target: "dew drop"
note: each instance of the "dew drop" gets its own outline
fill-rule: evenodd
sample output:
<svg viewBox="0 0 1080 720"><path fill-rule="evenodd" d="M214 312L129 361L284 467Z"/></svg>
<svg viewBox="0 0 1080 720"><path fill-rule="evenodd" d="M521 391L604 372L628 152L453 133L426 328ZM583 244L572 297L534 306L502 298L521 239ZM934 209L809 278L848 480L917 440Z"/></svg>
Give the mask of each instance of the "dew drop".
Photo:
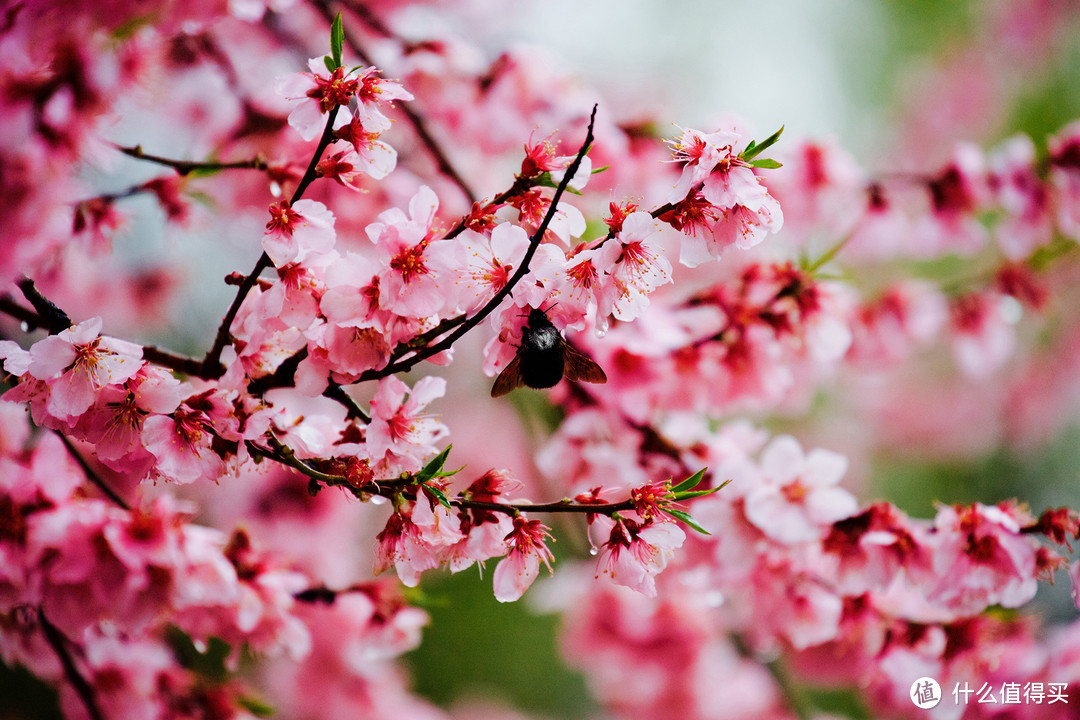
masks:
<svg viewBox="0 0 1080 720"><path fill-rule="evenodd" d="M596 337L599 338L603 338L605 337L607 332L606 329L600 329L598 328L595 332Z"/></svg>
<svg viewBox="0 0 1080 720"><path fill-rule="evenodd" d="M29 323L25 321L21 321L23 322L20 322L20 328L21 332L26 333L28 333L30 329L29 324Z"/></svg>
<svg viewBox="0 0 1080 720"><path fill-rule="evenodd" d="M598 549L594 546L593 546L589 548L589 554L592 556L596 556L598 553Z"/></svg>
<svg viewBox="0 0 1080 720"><path fill-rule="evenodd" d="M379 495L371 495L370 502L374 505L383 505L388 502L387 498L383 497Z"/></svg>

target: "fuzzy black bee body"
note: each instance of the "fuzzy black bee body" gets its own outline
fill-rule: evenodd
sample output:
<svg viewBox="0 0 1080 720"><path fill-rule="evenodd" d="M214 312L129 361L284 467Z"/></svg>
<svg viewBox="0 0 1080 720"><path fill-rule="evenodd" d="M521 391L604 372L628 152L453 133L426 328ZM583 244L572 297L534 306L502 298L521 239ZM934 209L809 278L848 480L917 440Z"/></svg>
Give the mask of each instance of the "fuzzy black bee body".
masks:
<svg viewBox="0 0 1080 720"><path fill-rule="evenodd" d="M522 385L537 389L554 387L565 375L568 379L603 384L607 379L602 368L585 355L568 344L542 309L531 309L527 323L522 329L522 339L515 356L497 378L491 392L492 397L499 397Z"/></svg>

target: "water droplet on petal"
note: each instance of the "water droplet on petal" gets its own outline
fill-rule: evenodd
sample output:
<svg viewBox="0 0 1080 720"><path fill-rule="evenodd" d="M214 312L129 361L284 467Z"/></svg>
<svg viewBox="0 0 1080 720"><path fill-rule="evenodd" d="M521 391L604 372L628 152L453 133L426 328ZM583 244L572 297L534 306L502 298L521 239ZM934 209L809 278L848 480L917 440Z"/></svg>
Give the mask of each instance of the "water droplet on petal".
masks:
<svg viewBox="0 0 1080 720"><path fill-rule="evenodd" d="M370 497L370 502L374 505L383 505L388 502L387 498L378 495L374 495Z"/></svg>
<svg viewBox="0 0 1080 720"><path fill-rule="evenodd" d="M598 555L598 549L594 546L593 546L589 548L589 555L594 556Z"/></svg>
<svg viewBox="0 0 1080 720"><path fill-rule="evenodd" d="M595 333L596 337L601 338L605 337L607 332L606 329L600 329L598 328Z"/></svg>
<svg viewBox="0 0 1080 720"><path fill-rule="evenodd" d="M23 322L20 322L20 328L21 332L26 333L30 331L29 323L25 321L21 321Z"/></svg>

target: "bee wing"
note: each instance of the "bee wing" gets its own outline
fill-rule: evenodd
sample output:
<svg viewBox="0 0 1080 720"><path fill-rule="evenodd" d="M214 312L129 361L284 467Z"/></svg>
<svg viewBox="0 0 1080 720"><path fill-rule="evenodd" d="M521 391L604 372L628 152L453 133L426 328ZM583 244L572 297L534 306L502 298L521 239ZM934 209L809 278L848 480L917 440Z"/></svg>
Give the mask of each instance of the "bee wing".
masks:
<svg viewBox="0 0 1080 720"><path fill-rule="evenodd" d="M601 384L607 382L606 374L598 364L586 355L564 341L563 347L564 351L564 375L569 380Z"/></svg>
<svg viewBox="0 0 1080 720"><path fill-rule="evenodd" d="M524 382L521 371L521 357L518 353L503 370L499 374L496 379L491 391L491 397L495 398L506 394L515 389L524 385Z"/></svg>

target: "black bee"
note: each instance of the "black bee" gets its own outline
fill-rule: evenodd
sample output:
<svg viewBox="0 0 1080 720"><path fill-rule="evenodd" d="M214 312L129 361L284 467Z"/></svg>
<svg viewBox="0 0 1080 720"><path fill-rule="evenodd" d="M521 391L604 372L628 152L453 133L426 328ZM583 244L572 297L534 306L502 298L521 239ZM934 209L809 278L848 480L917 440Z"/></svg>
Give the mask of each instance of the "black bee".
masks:
<svg viewBox="0 0 1080 720"><path fill-rule="evenodd" d="M527 324L522 328L522 339L515 356L497 377L491 391L491 397L498 397L524 385L535 389L554 387L564 376L568 379L593 383L605 383L607 379L603 369L586 355L569 345L542 309L533 309L529 312Z"/></svg>

